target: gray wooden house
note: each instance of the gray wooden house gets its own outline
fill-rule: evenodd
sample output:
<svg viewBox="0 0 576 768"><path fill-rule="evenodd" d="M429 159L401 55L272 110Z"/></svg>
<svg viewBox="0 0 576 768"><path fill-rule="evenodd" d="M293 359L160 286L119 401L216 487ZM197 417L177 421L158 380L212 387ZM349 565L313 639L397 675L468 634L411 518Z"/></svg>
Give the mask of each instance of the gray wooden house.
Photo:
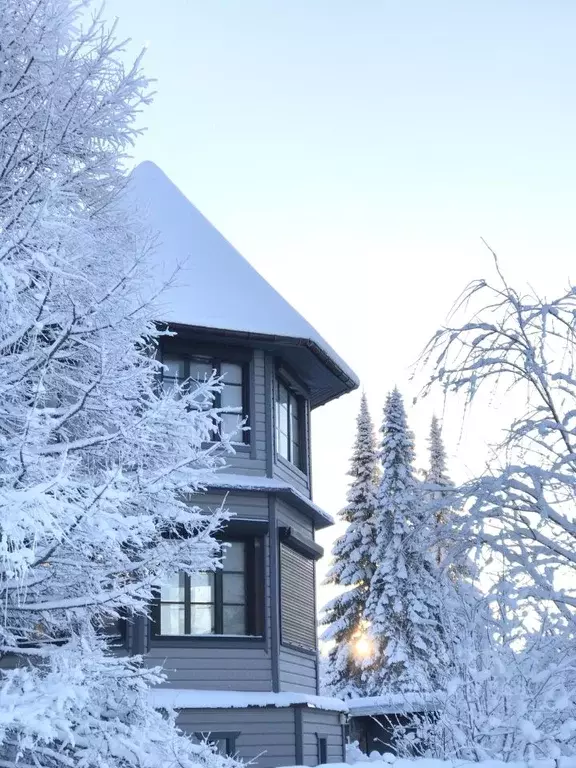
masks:
<svg viewBox="0 0 576 768"><path fill-rule="evenodd" d="M345 704L319 695L315 590L315 562L323 553L315 541L315 532L331 524L332 519L311 500L310 412L358 386L357 377L300 314L296 312L204 218L153 163L144 163L134 171L129 192L160 237L149 282L155 287L169 279L177 266L181 269L163 298L161 322L166 322L177 335L165 340L161 352L166 368L165 385L217 369L227 380L218 406L232 409L224 418L227 431L236 427L239 406L247 418L249 430L238 432L236 452L214 486L192 501L209 509L223 503L235 514L222 537L228 544L222 572L200 574L193 579L178 573L160 589L149 620L127 625L126 644L132 652L144 653L150 665L163 665L169 681L152 693L158 706L178 709L180 727L199 738L207 734L224 750L267 767L343 761Z"/></svg>

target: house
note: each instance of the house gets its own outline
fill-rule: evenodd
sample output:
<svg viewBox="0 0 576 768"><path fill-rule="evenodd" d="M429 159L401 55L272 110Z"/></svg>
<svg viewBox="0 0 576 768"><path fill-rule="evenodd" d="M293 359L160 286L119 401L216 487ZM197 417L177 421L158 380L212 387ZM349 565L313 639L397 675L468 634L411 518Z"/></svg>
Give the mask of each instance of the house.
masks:
<svg viewBox="0 0 576 768"><path fill-rule="evenodd" d="M223 417L226 430L235 428L238 408L247 416L249 431L238 432L235 455L209 491L190 500L208 510L225 502L234 515L222 536L228 545L222 571L189 576L177 573L161 588L150 617L127 625L126 645L132 653L144 653L147 664L163 665L168 681L151 694L158 707L173 707L179 711L178 725L198 739L208 735L223 752L258 761L263 768L295 764L313 765L343 760L346 705L338 700L319 696L315 585L315 561L323 554L314 534L332 523L330 516L311 501L310 412L357 387L357 377L307 321L288 304L211 225L152 162L138 165L129 184L129 193L159 237L150 274L150 288L158 288L180 270L163 297L159 321L167 323L177 335L164 339L161 354L166 368L164 385L217 370L226 381L218 406L231 411Z"/></svg>

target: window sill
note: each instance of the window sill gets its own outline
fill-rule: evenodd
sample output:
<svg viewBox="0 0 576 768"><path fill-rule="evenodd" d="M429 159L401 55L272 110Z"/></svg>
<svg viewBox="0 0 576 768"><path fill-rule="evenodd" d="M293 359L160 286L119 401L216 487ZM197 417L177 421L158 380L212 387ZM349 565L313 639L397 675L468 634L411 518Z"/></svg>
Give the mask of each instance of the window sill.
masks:
<svg viewBox="0 0 576 768"><path fill-rule="evenodd" d="M259 635L175 635L153 635L151 638L151 645L166 647L172 646L177 647L184 645L188 647L202 648L224 648L228 647L239 648L266 648L266 641L264 637Z"/></svg>
<svg viewBox="0 0 576 768"><path fill-rule="evenodd" d="M251 445L248 443L231 443L233 448L236 453L251 453ZM211 448L216 445L221 444L220 441L210 441L208 442L202 442L201 447L203 449L207 449Z"/></svg>

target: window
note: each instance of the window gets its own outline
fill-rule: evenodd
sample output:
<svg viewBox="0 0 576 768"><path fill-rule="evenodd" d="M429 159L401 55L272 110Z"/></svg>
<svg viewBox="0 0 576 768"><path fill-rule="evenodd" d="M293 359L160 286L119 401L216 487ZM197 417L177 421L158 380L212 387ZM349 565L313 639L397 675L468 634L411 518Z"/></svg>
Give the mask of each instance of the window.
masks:
<svg viewBox="0 0 576 768"><path fill-rule="evenodd" d="M299 398L281 381L277 379L276 390L276 448L278 455L289 461L301 469L303 468L302 436L303 432L303 401Z"/></svg>
<svg viewBox="0 0 576 768"><path fill-rule="evenodd" d="M327 748L327 743L328 741L327 737L316 734L317 738L317 758L318 764L322 765L328 763Z"/></svg>
<svg viewBox="0 0 576 768"><path fill-rule="evenodd" d="M222 420L221 429L223 434L233 434L233 441L238 443L249 442L249 430L240 431L239 426L248 410L248 403L246 393L246 382L247 378L244 365L212 358L202 357L188 357L169 354L164 354L162 360L166 368L163 372L162 383L165 391L169 391L189 380L189 385L193 387L211 376L214 370L218 376L222 376L224 385L222 392L216 396L215 407L223 409L220 415Z"/></svg>
<svg viewBox="0 0 576 768"><path fill-rule="evenodd" d="M213 572L201 572L191 575L177 572L158 589L158 599L155 607L154 630L156 636L258 635L262 633L261 624L262 598L260 593L263 580L261 576L263 549L261 537L248 539L224 541L225 553L221 569Z"/></svg>
<svg viewBox="0 0 576 768"><path fill-rule="evenodd" d="M240 736L240 732L219 732L213 731L211 732L198 732L194 733L194 738L199 742L207 742L213 744L221 756L233 757L236 753L236 739Z"/></svg>

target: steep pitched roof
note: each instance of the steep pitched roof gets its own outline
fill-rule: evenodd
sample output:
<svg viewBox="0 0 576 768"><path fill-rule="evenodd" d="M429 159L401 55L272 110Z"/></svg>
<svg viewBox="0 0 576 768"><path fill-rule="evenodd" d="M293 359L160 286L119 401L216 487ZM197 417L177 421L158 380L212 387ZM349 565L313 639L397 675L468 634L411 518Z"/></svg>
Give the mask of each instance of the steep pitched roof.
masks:
<svg viewBox="0 0 576 768"><path fill-rule="evenodd" d="M307 347L323 362L342 383L341 391L326 396L325 400L352 389L359 384L356 375L317 332L250 264L209 222L154 163L146 161L137 166L133 172L128 187L128 195L144 215L152 231L158 233L158 243L151 260L150 285L156 288L174 278L159 300L160 314L159 321L195 327L224 330L245 334L290 340Z"/></svg>

